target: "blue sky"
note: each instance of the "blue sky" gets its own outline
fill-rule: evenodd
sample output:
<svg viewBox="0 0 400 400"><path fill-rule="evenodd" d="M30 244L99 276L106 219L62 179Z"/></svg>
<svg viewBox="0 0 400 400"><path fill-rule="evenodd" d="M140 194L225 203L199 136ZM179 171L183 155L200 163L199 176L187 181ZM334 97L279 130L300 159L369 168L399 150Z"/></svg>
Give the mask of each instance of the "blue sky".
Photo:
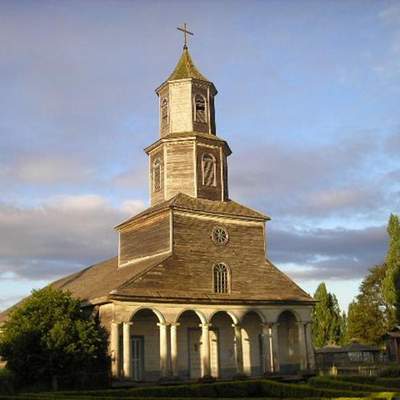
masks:
<svg viewBox="0 0 400 400"><path fill-rule="evenodd" d="M216 101L218 135L228 140L233 151L230 161L230 193L232 198L268 214L273 218L268 225L268 252L271 259L311 293L323 279L345 307L351 300L368 268L383 260L387 244L385 226L390 212L400 213L400 3L396 1L167 1L62 1L4 1L0 2L0 233L0 308L6 307L36 288L56 278L116 254L116 236L111 227L148 205L146 157L142 149L158 138L157 100L154 90L174 68L182 50L182 37L175 27L186 21L195 34L190 42L191 55L201 72L214 82L219 92Z"/></svg>

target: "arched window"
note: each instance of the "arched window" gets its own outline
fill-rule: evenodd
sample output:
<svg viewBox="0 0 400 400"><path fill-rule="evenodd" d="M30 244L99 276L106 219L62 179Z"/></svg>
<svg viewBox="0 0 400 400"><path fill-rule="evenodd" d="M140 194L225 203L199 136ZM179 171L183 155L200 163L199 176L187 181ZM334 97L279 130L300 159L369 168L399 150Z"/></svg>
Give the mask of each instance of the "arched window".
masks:
<svg viewBox="0 0 400 400"><path fill-rule="evenodd" d="M163 98L161 102L161 115L162 123L166 123L168 119L168 100L167 98Z"/></svg>
<svg viewBox="0 0 400 400"><path fill-rule="evenodd" d="M202 184L205 186L216 186L216 160L214 156L208 153L206 153L202 155Z"/></svg>
<svg viewBox="0 0 400 400"><path fill-rule="evenodd" d="M225 264L221 263L219 263L213 266L214 293L228 293L229 291L229 272L228 268Z"/></svg>
<svg viewBox="0 0 400 400"><path fill-rule="evenodd" d="M205 98L201 95L197 94L195 97L195 121L204 123L207 121L206 116L206 103Z"/></svg>
<svg viewBox="0 0 400 400"><path fill-rule="evenodd" d="M156 192L161 190L161 162L159 158L156 158L153 163L152 174L153 187L153 191Z"/></svg>

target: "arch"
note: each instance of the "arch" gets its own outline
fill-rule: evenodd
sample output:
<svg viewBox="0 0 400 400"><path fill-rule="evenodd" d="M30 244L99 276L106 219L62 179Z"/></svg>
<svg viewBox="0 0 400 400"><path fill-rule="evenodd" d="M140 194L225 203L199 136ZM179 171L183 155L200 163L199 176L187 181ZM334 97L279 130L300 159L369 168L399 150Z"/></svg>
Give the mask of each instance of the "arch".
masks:
<svg viewBox="0 0 400 400"><path fill-rule="evenodd" d="M242 323L246 317L247 315L252 313L257 314L260 319L261 323L263 324L267 322L267 319L263 313L258 309L253 308L248 310L247 310L241 315L240 320L239 322Z"/></svg>
<svg viewBox="0 0 400 400"><path fill-rule="evenodd" d="M293 314L296 320L296 322L301 322L301 320L302 320L300 315L297 311L290 308L286 308L279 312L279 313L276 318L276 322L278 322L281 315L288 312L289 313Z"/></svg>
<svg viewBox="0 0 400 400"><path fill-rule="evenodd" d="M197 122L206 123L207 121L206 114L207 116L207 104L206 100L204 96L200 94L196 94L194 97L195 120Z"/></svg>
<svg viewBox="0 0 400 400"><path fill-rule="evenodd" d="M216 314L220 313L224 313L228 315L231 319L234 325L239 324L239 320L235 314L231 311L223 310L224 309L220 309L215 311L209 316L208 321L210 323Z"/></svg>
<svg viewBox="0 0 400 400"><path fill-rule="evenodd" d="M160 323L165 324L166 322L166 320L162 313L158 310L154 308L150 307L146 307L144 306L136 309L132 312L130 316L129 321L133 321L133 319L137 313L144 310L148 310L153 312L157 317Z"/></svg>
<svg viewBox="0 0 400 400"><path fill-rule="evenodd" d="M203 187L204 186L216 186L216 159L214 155L210 153L203 153L201 159L202 182Z"/></svg>
<svg viewBox="0 0 400 400"><path fill-rule="evenodd" d="M178 313L175 319L174 323L178 323L179 319L184 313L189 312L194 312L199 318L202 324L208 323L207 322L207 320L204 314L200 311L190 308L186 308L184 309Z"/></svg>

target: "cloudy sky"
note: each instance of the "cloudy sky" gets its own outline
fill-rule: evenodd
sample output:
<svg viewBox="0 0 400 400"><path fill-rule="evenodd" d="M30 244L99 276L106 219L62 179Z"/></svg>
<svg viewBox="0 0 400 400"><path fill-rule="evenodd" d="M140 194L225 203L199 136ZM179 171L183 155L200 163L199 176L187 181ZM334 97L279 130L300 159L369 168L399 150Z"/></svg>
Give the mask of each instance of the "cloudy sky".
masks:
<svg viewBox="0 0 400 400"><path fill-rule="evenodd" d="M116 254L116 236L111 227L148 206L146 157L142 149L158 138L157 100L154 90L172 71L181 53L182 37L175 27L186 21L195 34L190 43L190 50L198 67L219 89L216 106L218 135L228 140L233 151L230 161L230 193L232 198L270 215L268 243L269 257L311 293L323 279L345 307L356 293L360 280L369 268L384 259L387 243L385 227L390 212L400 213L400 2L395 0L303 1L207 1L59 0L47 1L1 0L0 8L0 310L50 281Z"/></svg>

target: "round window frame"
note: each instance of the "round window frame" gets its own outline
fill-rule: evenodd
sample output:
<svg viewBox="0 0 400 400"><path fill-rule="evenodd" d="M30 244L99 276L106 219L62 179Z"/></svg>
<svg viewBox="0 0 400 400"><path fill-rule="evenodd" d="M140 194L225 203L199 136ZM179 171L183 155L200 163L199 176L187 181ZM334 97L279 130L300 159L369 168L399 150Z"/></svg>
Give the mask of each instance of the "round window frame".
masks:
<svg viewBox="0 0 400 400"><path fill-rule="evenodd" d="M230 238L228 230L223 226L218 225L220 226L215 226L212 230L211 234L211 238L214 244L218 245L219 246L226 246L229 242ZM225 232L226 238L223 242L218 241L218 240L215 236L215 235L218 230L222 230Z"/></svg>

